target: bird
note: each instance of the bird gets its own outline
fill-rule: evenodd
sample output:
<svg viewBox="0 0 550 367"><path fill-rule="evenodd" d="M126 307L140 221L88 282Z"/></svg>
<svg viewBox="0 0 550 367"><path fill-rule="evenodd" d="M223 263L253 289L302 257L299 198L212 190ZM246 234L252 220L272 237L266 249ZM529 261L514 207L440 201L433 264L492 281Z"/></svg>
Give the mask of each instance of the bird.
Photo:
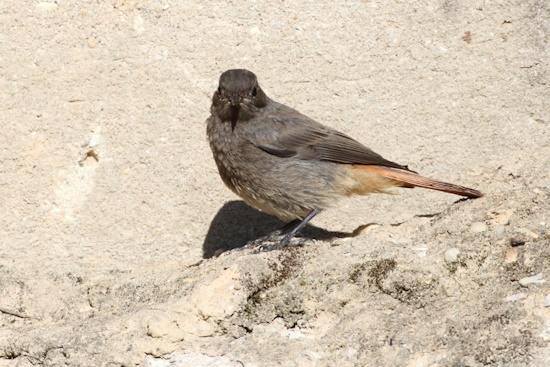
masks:
<svg viewBox="0 0 550 367"><path fill-rule="evenodd" d="M333 128L324 125L290 107L269 98L262 89L255 74L247 69L230 69L221 74L217 90L213 93L210 115L206 121L208 141L221 178L227 187L243 199L245 203L263 212L277 217L288 224L252 242L256 245L262 244L261 251L280 249L290 244L298 232L321 211L336 204L341 197L378 193L388 193L391 187L420 187L454 194L470 198L480 198L484 194L478 190L421 176L407 166L398 164L384 158L351 137Z"/></svg>

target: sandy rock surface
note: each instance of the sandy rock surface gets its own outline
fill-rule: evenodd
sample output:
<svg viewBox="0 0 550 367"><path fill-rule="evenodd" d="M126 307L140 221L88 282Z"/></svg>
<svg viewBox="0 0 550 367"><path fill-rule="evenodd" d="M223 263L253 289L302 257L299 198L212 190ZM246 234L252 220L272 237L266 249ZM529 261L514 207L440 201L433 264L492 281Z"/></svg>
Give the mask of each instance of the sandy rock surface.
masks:
<svg viewBox="0 0 550 367"><path fill-rule="evenodd" d="M550 366L550 12L548 1L510 1L330 2L97 1L0 1L0 366L486 366ZM221 71L240 66L255 71L266 94L350 135L387 158L428 176L481 189L486 197L463 202L456 196L420 190L396 190L397 194L347 199L316 217L303 234L313 239L301 247L255 255L252 250L226 252L283 224L243 204L221 182L204 134L212 95Z"/></svg>

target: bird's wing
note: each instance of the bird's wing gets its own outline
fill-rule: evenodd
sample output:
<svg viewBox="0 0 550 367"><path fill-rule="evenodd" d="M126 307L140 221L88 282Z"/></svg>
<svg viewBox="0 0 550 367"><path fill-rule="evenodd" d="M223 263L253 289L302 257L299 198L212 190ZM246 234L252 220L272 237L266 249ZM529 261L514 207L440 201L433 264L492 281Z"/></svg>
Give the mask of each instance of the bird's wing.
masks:
<svg viewBox="0 0 550 367"><path fill-rule="evenodd" d="M293 157L306 160L317 160L328 161L345 164L372 165L388 167L410 171L407 167L387 160L381 156L350 137L333 129L329 128L286 106L281 107L261 120L265 128L261 134L256 130L253 134L247 135L250 142L260 149L272 155L284 158Z"/></svg>

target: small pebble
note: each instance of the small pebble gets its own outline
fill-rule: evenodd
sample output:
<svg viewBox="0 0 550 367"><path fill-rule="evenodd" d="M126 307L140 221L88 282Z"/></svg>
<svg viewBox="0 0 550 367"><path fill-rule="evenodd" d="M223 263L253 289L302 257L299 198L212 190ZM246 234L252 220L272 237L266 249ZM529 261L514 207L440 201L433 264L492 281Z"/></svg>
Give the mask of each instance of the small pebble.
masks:
<svg viewBox="0 0 550 367"><path fill-rule="evenodd" d="M426 257L427 252L428 248L427 246L421 246L414 248L414 251L416 251L417 255L417 256L421 258Z"/></svg>
<svg viewBox="0 0 550 367"><path fill-rule="evenodd" d="M493 226L497 226L501 225L504 226L509 224L510 222L511 217L513 213L513 210L509 209L505 209L507 210L497 210L491 211L487 214L492 218L490 222Z"/></svg>
<svg viewBox="0 0 550 367"><path fill-rule="evenodd" d="M538 274L528 277L523 278L519 280L519 284L523 287L526 287L531 284L540 284L545 283L545 281L542 277L542 273L538 273Z"/></svg>
<svg viewBox="0 0 550 367"><path fill-rule="evenodd" d="M470 231L473 233L479 233L483 232L487 230L487 226L485 223L479 222L475 222L471 224Z"/></svg>
<svg viewBox="0 0 550 367"><path fill-rule="evenodd" d="M288 333L288 338L291 340L296 340L302 338L302 332L298 329L290 329Z"/></svg>
<svg viewBox="0 0 550 367"><path fill-rule="evenodd" d="M545 297L544 302L545 307L550 307L550 294L549 294Z"/></svg>
<svg viewBox="0 0 550 367"><path fill-rule="evenodd" d="M95 135L93 135L91 139L90 139L88 143L89 147L93 148L99 144L99 140L100 140L99 136Z"/></svg>
<svg viewBox="0 0 550 367"><path fill-rule="evenodd" d="M87 39L87 44L89 48L95 48L97 44L96 39L92 36Z"/></svg>
<svg viewBox="0 0 550 367"><path fill-rule="evenodd" d="M255 27L250 28L249 32L251 36L256 36L261 34L261 32L259 28L260 27L255 26Z"/></svg>
<svg viewBox="0 0 550 367"><path fill-rule="evenodd" d="M504 299L505 302L512 302L522 300L527 298L526 294L524 293L518 293L516 294L507 296Z"/></svg>
<svg viewBox="0 0 550 367"><path fill-rule="evenodd" d="M505 253L505 263L508 264L516 262L518 259L518 249L513 247L511 248L507 248L507 249Z"/></svg>
<svg viewBox="0 0 550 367"><path fill-rule="evenodd" d="M510 240L510 244L512 247L516 247L524 245L526 241L521 238L517 237L511 237Z"/></svg>
<svg viewBox="0 0 550 367"><path fill-rule="evenodd" d="M496 226L493 230L494 235L498 238L502 238L504 236L505 232L505 227L502 225Z"/></svg>
<svg viewBox="0 0 550 367"><path fill-rule="evenodd" d="M549 341L550 339L550 330L548 329L544 329L539 335L539 337L541 337L543 341Z"/></svg>
<svg viewBox="0 0 550 367"><path fill-rule="evenodd" d="M518 232L532 238L532 239L536 240L540 237L537 234L530 230L526 228L520 228L516 230Z"/></svg>
<svg viewBox="0 0 550 367"><path fill-rule="evenodd" d="M447 263L454 263L458 262L460 253L459 249L455 248L451 248L447 250L444 255L444 258Z"/></svg>

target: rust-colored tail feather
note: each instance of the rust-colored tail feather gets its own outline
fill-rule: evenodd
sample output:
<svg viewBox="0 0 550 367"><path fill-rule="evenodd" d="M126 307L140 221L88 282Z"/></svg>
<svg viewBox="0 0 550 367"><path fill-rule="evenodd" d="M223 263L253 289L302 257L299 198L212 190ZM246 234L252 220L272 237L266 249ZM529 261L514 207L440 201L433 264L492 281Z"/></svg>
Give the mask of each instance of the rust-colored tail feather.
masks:
<svg viewBox="0 0 550 367"><path fill-rule="evenodd" d="M471 198L478 198L483 196L483 193L477 190L469 188L424 177L414 173L386 167L369 165L354 165L353 168L360 169L373 173L377 175L397 181L403 184L402 186L409 187L419 187L431 189L450 193Z"/></svg>

